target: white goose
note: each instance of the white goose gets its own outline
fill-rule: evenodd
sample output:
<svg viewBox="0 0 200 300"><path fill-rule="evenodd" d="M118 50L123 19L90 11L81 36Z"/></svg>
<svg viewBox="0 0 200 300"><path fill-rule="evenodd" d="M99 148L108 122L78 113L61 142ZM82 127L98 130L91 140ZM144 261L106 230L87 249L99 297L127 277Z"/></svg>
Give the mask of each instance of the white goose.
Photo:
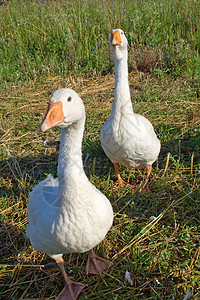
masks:
<svg viewBox="0 0 200 300"><path fill-rule="evenodd" d="M90 183L83 169L82 154L81 150L85 119L85 111L83 102L76 92L70 89L61 89L54 92L51 97L46 116L39 128L44 132L51 127L59 125L61 128L60 148L58 166L58 178L55 179L51 176L39 183L30 194L28 205L28 218L27 233L32 245L36 250L47 253L50 257L54 259L60 268L65 280L65 287L56 299L76 299L81 291L86 285L74 282L69 279L64 268L64 262L62 258L62 254L73 253L77 252L81 253L89 251L86 269L87 273L97 274L108 266L110 262L97 256L91 249L101 242L112 225L113 217L113 211L109 200L97 189Z"/></svg>
<svg viewBox="0 0 200 300"><path fill-rule="evenodd" d="M127 184L122 179L119 172L119 163L129 168L141 168L146 167L147 171L146 183L143 188L148 188L148 182L152 167L153 162L155 161L159 154L161 145L154 131L152 124L144 117L142 115L136 114L133 111L130 94L128 79L128 51L127 49L128 43L124 33L121 29L116 29L111 31L110 44L111 49L113 50L115 63L115 82L114 99L111 114L109 118L103 126L101 130L100 138L103 149L109 159L113 162L117 175L119 181L121 185Z"/></svg>

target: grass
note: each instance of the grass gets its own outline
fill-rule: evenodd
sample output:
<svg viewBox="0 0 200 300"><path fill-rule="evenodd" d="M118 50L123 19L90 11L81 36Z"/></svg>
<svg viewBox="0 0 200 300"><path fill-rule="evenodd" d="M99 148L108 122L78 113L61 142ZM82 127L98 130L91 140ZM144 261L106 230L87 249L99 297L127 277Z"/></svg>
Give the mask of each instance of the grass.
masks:
<svg viewBox="0 0 200 300"><path fill-rule="evenodd" d="M199 89L199 42L198 1L172 1L149 1L135 1L102 1L101 6L98 1L72 2L68 7L64 1L51 2L47 1L22 2L17 7L15 1L2 1L0 11L2 23L0 35L3 42L0 46L1 59L0 82L2 89L0 100L1 105L0 124L0 173L0 213L0 299L54 299L63 287L63 280L57 267L46 269L42 267L51 260L46 254L35 251L30 244L25 235L27 221L26 210L29 194L33 187L50 173L56 177L60 130L56 128L44 133L39 132L39 125L45 114L51 92L61 87L70 87L77 91L84 101L87 116L83 144L83 157L85 171L91 182L110 199L115 215L113 226L104 240L96 248L97 253L113 261L113 267L99 276L86 276L85 271L86 254L73 254L64 256L68 270L72 270L75 280L88 284L88 288L81 293L80 299L183 299L187 293L191 293L193 299L198 299L200 295L199 283L200 277L199 214L200 184L200 133L199 118L200 114ZM120 188L115 186L116 176L112 165L105 155L100 144L99 135L102 124L106 121L111 111L114 89L113 59L108 44L108 39L110 28L122 27L127 33L129 41L129 64L130 72L129 81L134 112L142 114L152 122L162 144L161 152L152 172L151 192L140 196L128 187ZM144 171L122 168L121 173L124 179L137 186L144 177ZM132 285L125 280L126 271L130 272Z"/></svg>
<svg viewBox="0 0 200 300"><path fill-rule="evenodd" d="M127 188L120 189L115 187L116 176L111 164L102 151L99 140L99 133L102 123L107 119L112 104L114 81L113 75L91 80L78 78L64 82L62 77L50 78L44 83L39 82L19 88L15 86L4 94L2 121L1 161L1 222L1 289L2 299L14 297L18 299L47 297L52 300L62 287L62 279L57 268L43 270L42 266L51 260L44 254L36 252L30 245L24 234L27 222L26 207L30 190L36 184L50 173L56 176L59 130L53 129L44 134L39 132L38 126L44 116L51 91L66 85L75 89L82 97L86 107L87 117L83 148L83 155L85 169L90 181L110 199L115 213L114 224L106 238L97 248L98 254L112 259L114 266L106 273L98 277L86 276L84 269L86 256L77 254L65 256L66 266L74 272L75 279L88 284L88 288L82 293L80 299L104 299L108 296L112 299L124 299L132 297L136 299L167 299L173 296L179 299L190 291L197 300L199 293L199 186L200 182L199 147L199 126L199 103L194 92L180 78L176 81L166 78L160 79L152 75L130 73L130 84L134 110L145 115L153 122L162 144L162 149L157 163L155 163L150 194L138 195ZM123 169L122 174L125 179L135 183L143 178L143 171ZM125 282L125 273L127 269L131 274L133 286ZM162 101L168 96L168 100Z"/></svg>
<svg viewBox="0 0 200 300"><path fill-rule="evenodd" d="M80 71L88 77L108 73L113 69L113 62L108 44L110 29L120 27L126 32L129 42L130 48L134 50L130 55L131 68L144 70L148 65L147 61L151 62L147 69L158 69L158 72L167 72L175 76L182 76L188 74L194 78L198 77L200 73L199 61L200 37L199 12L200 8L199 1L188 0L175 1L171 0L165 1L157 0L153 2L149 1L128 1L124 0L110 1L60 1L21 1L13 0L11 1L1 1L0 15L1 19L0 38L2 42L0 46L0 84L2 88L9 87L13 83L22 84L26 81L35 81L41 76L45 77L61 75L65 78L69 74L77 75ZM145 53L141 57L140 52Z"/></svg>

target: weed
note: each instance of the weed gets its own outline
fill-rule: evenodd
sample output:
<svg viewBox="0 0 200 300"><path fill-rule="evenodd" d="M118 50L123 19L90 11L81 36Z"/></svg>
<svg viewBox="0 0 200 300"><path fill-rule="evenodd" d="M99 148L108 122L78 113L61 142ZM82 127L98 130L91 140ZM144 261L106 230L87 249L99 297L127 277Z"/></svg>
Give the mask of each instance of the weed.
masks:
<svg viewBox="0 0 200 300"><path fill-rule="evenodd" d="M24 81L37 80L39 76L56 76L62 74L63 78L70 74L76 75L81 72L88 76L95 76L99 74L106 74L111 71L113 63L108 45L110 30L121 27L126 34L130 45L134 45L134 53L130 53L130 62L135 60L138 70L150 72L156 68L158 75L165 71L175 76L190 75L194 78L199 76L199 24L198 20L199 2L192 0L189 6L186 0L176 1L169 0L165 2L157 0L152 3L148 1L126 2L118 0L114 3L110 1L92 1L80 2L79 0L66 2L61 1L21 1L11 0L0 6L1 22L0 37L1 41L0 48L0 83L2 87L10 86L14 82L21 85Z"/></svg>

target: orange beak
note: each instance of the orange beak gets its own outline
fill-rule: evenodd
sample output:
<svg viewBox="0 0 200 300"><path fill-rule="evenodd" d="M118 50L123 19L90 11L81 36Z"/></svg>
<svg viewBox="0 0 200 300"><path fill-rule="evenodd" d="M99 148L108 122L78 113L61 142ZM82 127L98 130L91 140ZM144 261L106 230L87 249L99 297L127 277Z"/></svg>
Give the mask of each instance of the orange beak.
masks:
<svg viewBox="0 0 200 300"><path fill-rule="evenodd" d="M46 115L44 119L40 125L40 129L43 133L44 132L48 129L55 126L60 124L64 122L64 116L62 108L62 103L60 100L59 102L53 103L54 102L49 102L48 110L47 111Z"/></svg>
<svg viewBox="0 0 200 300"><path fill-rule="evenodd" d="M120 46L122 42L121 38L120 33L119 31L112 31L111 34L111 42L112 46Z"/></svg>

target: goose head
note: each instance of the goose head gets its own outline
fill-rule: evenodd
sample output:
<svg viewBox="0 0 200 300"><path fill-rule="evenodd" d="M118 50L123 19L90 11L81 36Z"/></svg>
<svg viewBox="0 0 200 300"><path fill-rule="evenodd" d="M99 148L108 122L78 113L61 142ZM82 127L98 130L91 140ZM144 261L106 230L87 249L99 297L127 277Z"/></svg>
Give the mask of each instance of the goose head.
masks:
<svg viewBox="0 0 200 300"><path fill-rule="evenodd" d="M80 98L76 92L71 89L66 88L64 89L60 89L53 92L51 96L46 115L44 119L40 125L40 130L44 132L45 131L55 126L59 126L59 127L63 128L67 127L83 118L85 116L85 112L84 105L81 98Z"/></svg>
<svg viewBox="0 0 200 300"><path fill-rule="evenodd" d="M116 60L120 60L126 55L127 51L128 42L126 37L123 31L124 30L119 29L115 29L111 31L110 40L110 46L113 51L114 55Z"/></svg>

